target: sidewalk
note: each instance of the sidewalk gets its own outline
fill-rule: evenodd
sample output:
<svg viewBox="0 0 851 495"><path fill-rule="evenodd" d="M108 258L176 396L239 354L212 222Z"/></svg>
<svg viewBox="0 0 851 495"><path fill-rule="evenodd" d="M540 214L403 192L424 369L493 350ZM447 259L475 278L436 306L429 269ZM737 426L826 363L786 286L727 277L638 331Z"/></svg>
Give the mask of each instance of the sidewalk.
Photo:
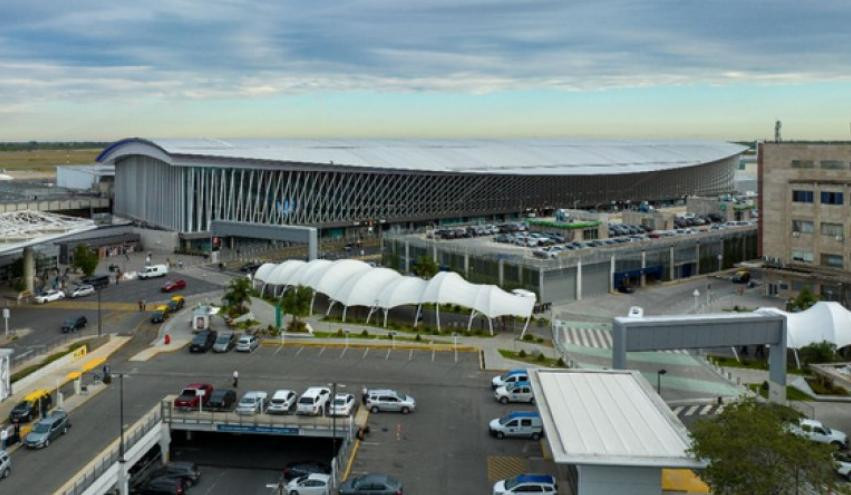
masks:
<svg viewBox="0 0 851 495"><path fill-rule="evenodd" d="M88 353L84 357L69 363L39 378L21 390L17 390L14 383L12 385L14 393L4 401L0 402L0 420L5 421L14 406L20 402L26 395L35 390L40 389L52 390L69 382L68 374L73 372L80 371L85 363L101 359L105 360L125 344L132 337L122 337L115 335L111 335L109 341L93 351Z"/></svg>

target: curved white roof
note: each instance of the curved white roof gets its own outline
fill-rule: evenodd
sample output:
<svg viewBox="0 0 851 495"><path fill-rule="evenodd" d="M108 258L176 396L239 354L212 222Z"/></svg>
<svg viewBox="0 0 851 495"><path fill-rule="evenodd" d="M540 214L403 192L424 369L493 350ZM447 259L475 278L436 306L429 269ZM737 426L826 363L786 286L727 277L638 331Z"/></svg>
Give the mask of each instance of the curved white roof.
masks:
<svg viewBox="0 0 851 495"><path fill-rule="evenodd" d="M237 162L262 161L289 164L393 170L482 174L537 175L606 175L667 170L699 165L735 156L746 150L743 146L722 141L676 140L665 141L565 139L527 140L283 140L238 139L232 140L202 139L154 139L128 138L109 145L97 158L98 162L111 163L125 155L146 154L175 165L196 165L205 158Z"/></svg>
<svg viewBox="0 0 851 495"><path fill-rule="evenodd" d="M372 267L362 261L349 259L332 261L318 259L307 262L286 261L275 267L270 268L264 265L259 268L254 278L272 285L307 286L346 306L366 306L387 309L403 305L428 303L455 304L470 308L490 318L506 315L529 317L532 313L535 302L535 295L517 295L509 293L494 285L479 285L470 283L454 272L439 272L429 282L416 277L402 276L393 269Z"/></svg>
<svg viewBox="0 0 851 495"><path fill-rule="evenodd" d="M757 312L777 314L787 317L787 348L799 349L808 345L825 341L833 343L839 348L851 345L851 313L838 302L828 302L820 301L808 309L797 313L791 313L775 308L759 308Z"/></svg>
<svg viewBox="0 0 851 495"><path fill-rule="evenodd" d="M258 281L266 283L268 282L269 276L271 273L278 265L271 263L263 263L255 272L253 278L254 281Z"/></svg>

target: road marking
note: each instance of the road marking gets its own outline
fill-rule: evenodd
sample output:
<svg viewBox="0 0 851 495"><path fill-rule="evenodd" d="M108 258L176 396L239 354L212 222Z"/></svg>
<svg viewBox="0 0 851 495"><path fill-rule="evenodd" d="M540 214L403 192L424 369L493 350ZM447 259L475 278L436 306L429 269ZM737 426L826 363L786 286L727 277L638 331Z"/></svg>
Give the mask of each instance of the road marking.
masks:
<svg viewBox="0 0 851 495"><path fill-rule="evenodd" d="M276 355L284 348L282 344L281 346L278 347L274 353L274 355Z"/></svg>
<svg viewBox="0 0 851 495"><path fill-rule="evenodd" d="M304 350L304 346L301 346L298 350L295 355L297 356Z"/></svg>
<svg viewBox="0 0 851 495"><path fill-rule="evenodd" d="M710 412L713 407L713 404L707 404L701 409L699 414L702 416L705 415Z"/></svg>
<svg viewBox="0 0 851 495"><path fill-rule="evenodd" d="M718 415L719 415L724 412L725 406L723 404L719 406L715 413Z"/></svg>
<svg viewBox="0 0 851 495"><path fill-rule="evenodd" d="M604 331L603 334L605 338L606 348L611 348L613 344L612 338L611 336L611 332L607 331Z"/></svg>
<svg viewBox="0 0 851 495"><path fill-rule="evenodd" d="M340 359L344 356L348 349L348 347L344 347L339 357Z"/></svg>
<svg viewBox="0 0 851 495"><path fill-rule="evenodd" d="M367 348L365 348L362 358L363 359L365 359L370 349L368 346Z"/></svg>
<svg viewBox="0 0 851 495"><path fill-rule="evenodd" d="M327 348L323 346L320 350L319 354L317 355L320 356L321 356L326 349Z"/></svg>
<svg viewBox="0 0 851 495"><path fill-rule="evenodd" d="M694 414L700 407L700 405L693 405L688 409L684 415L686 416L690 416Z"/></svg>
<svg viewBox="0 0 851 495"><path fill-rule="evenodd" d="M411 361L413 357L413 354L414 350L412 349L410 349L409 354L409 361Z"/></svg>
<svg viewBox="0 0 851 495"><path fill-rule="evenodd" d="M487 463L488 481L495 482L501 479L510 478L528 471L529 467L529 463L527 459L517 456L488 456Z"/></svg>
<svg viewBox="0 0 851 495"><path fill-rule="evenodd" d="M675 408L672 411L673 414L678 416L685 408L685 406L679 406Z"/></svg>
<svg viewBox="0 0 851 495"><path fill-rule="evenodd" d="M585 333L585 329L580 329L582 330L578 330L580 339L583 347L589 347L589 345L586 332Z"/></svg>
<svg viewBox="0 0 851 495"><path fill-rule="evenodd" d="M432 353L431 360L433 363L435 359L435 349L432 349Z"/></svg>
<svg viewBox="0 0 851 495"><path fill-rule="evenodd" d="M385 359L385 360L389 360L389 355L390 357L391 351L393 349L388 349L387 352Z"/></svg>

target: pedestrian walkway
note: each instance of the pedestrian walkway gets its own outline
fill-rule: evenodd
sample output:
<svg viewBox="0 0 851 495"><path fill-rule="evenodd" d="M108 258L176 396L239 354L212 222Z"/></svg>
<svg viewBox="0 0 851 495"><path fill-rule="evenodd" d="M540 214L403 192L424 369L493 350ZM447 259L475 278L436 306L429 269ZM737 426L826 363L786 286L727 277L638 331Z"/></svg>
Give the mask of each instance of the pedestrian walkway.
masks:
<svg viewBox="0 0 851 495"><path fill-rule="evenodd" d="M564 344L573 346L602 349L612 349L612 343L611 330L599 326L595 328L568 326L561 326L557 329L560 332L559 341ZM663 350L658 352L684 354L688 354L688 350Z"/></svg>
<svg viewBox="0 0 851 495"><path fill-rule="evenodd" d="M683 405L677 406L672 409L672 412L681 419L693 416L711 416L721 414L725 408L725 404L710 403L704 404Z"/></svg>

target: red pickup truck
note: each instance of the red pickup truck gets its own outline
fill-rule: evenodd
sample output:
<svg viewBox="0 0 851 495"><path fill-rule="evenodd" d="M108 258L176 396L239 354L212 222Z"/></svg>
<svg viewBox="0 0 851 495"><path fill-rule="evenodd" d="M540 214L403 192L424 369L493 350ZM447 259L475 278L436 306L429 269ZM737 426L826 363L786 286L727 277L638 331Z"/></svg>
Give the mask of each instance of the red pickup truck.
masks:
<svg viewBox="0 0 851 495"><path fill-rule="evenodd" d="M183 388L179 396L174 401L174 407L179 410L199 410L199 404L202 408L207 403L213 391L213 386L209 384L202 384L191 384Z"/></svg>

